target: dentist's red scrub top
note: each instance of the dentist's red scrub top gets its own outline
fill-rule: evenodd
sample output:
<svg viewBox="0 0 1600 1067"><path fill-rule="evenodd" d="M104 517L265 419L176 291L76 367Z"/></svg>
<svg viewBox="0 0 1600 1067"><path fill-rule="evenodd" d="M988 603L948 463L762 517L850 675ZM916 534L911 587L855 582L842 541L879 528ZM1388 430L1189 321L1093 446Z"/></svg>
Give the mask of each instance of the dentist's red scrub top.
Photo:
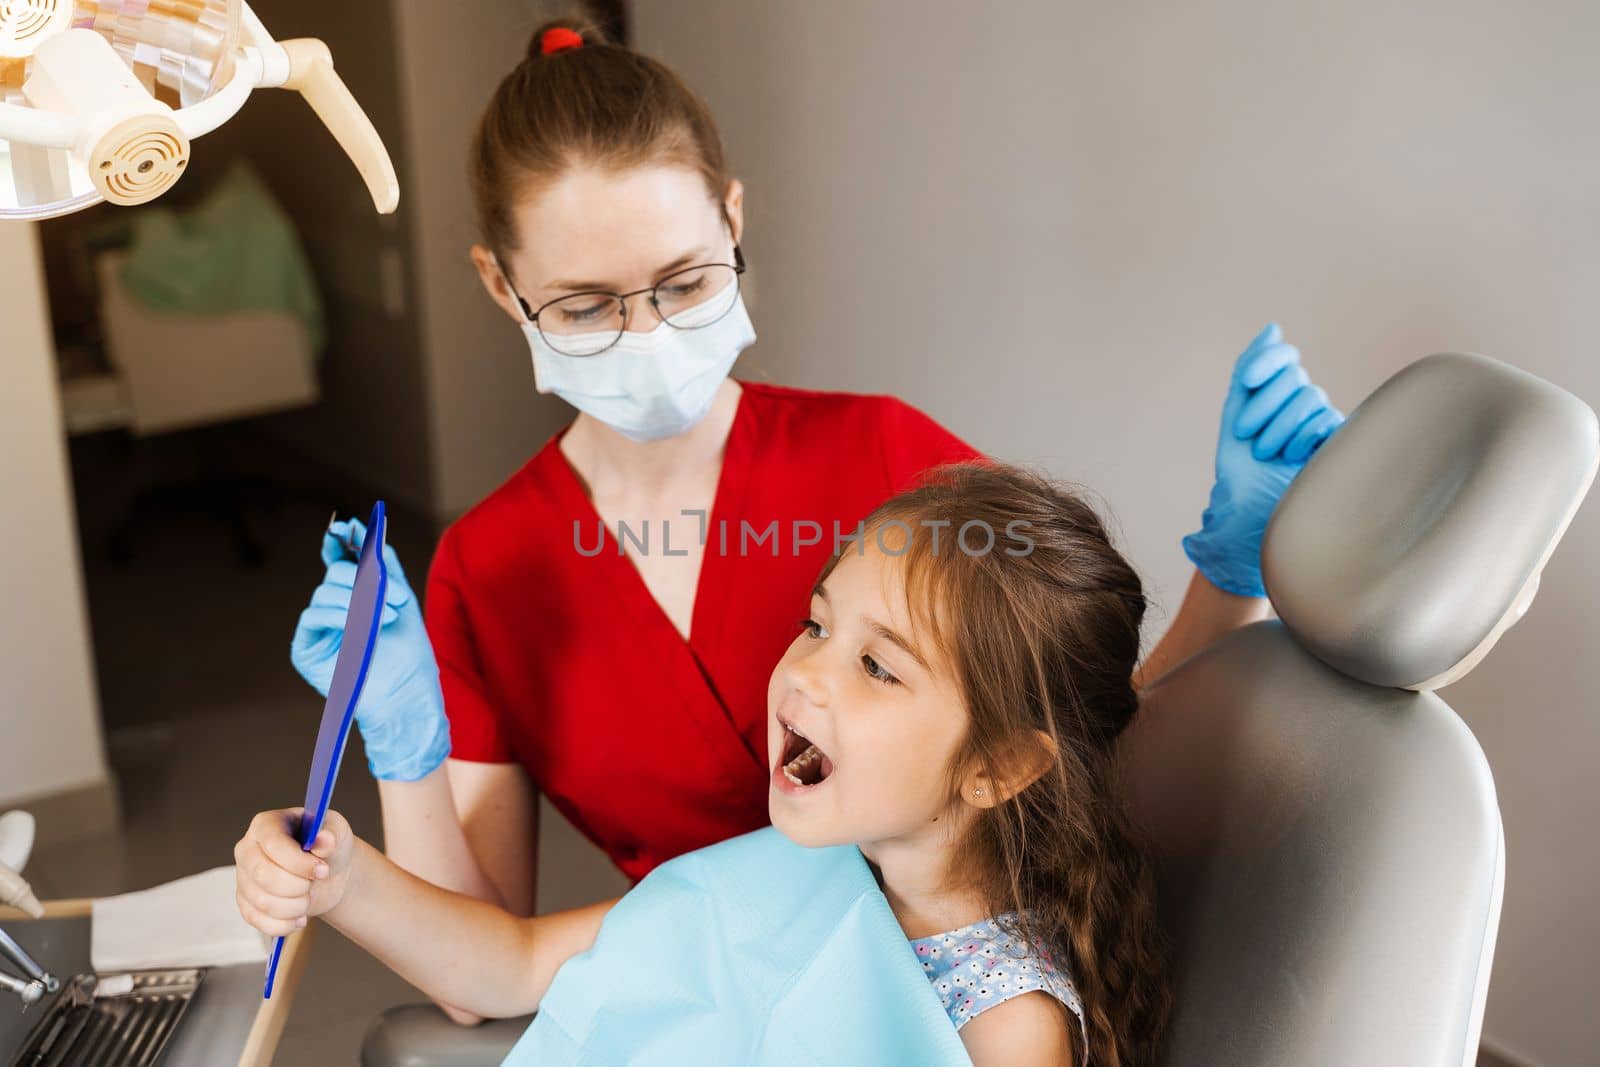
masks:
<svg viewBox="0 0 1600 1067"><path fill-rule="evenodd" d="M809 609L810 589L834 547L835 524L845 538L873 508L936 465L979 458L976 452L927 416L895 398L808 391L744 382L725 452L687 642L655 601L612 529L606 530L558 446L559 432L517 474L445 531L427 583L426 620L440 670L455 760L520 764L561 812L635 881L669 858L767 825L767 682ZM647 551L665 550L656 527Z"/></svg>

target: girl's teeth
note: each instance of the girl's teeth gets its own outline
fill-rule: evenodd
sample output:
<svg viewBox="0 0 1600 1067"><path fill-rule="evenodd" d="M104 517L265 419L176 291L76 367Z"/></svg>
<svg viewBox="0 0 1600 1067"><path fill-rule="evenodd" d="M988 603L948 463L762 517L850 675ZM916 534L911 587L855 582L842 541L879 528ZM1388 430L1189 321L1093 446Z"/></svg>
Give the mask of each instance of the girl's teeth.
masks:
<svg viewBox="0 0 1600 1067"><path fill-rule="evenodd" d="M795 757L784 766L783 772L794 784L801 785L806 784L797 777L797 772L805 769L822 758L822 754L813 743L806 748L802 753Z"/></svg>

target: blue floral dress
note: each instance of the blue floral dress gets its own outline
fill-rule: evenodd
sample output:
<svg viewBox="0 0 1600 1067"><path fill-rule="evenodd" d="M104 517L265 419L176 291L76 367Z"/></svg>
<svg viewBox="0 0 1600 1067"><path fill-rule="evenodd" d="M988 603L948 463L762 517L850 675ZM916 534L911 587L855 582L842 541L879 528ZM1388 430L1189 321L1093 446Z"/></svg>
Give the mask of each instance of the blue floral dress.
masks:
<svg viewBox="0 0 1600 1067"><path fill-rule="evenodd" d="M923 938L911 939L910 944L957 1030L989 1008L1026 993L1042 991L1056 998L1078 1018L1080 1031L1084 1030L1082 1004L1069 975L1044 951L1038 951L1017 938L1002 925L1003 916Z"/></svg>

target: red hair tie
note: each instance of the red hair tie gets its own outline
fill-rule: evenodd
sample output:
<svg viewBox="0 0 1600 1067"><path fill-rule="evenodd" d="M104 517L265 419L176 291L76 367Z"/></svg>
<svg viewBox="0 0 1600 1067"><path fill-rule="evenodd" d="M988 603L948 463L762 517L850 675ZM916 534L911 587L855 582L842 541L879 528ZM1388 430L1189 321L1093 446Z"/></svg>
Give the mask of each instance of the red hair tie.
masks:
<svg viewBox="0 0 1600 1067"><path fill-rule="evenodd" d="M584 44L582 36L572 29L565 27L554 27L545 31L541 37L540 48L540 55L548 56L558 52L579 48Z"/></svg>

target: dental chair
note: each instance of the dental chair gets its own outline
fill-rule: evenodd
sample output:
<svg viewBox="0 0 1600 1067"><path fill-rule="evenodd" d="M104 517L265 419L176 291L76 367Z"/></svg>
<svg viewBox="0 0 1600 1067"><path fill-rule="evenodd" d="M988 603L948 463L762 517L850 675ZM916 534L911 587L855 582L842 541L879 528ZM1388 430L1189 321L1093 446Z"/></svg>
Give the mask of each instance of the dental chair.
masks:
<svg viewBox="0 0 1600 1067"><path fill-rule="evenodd" d="M1540 379L1484 357L1440 354L1410 365L1370 396L1302 472L1278 506L1264 542L1262 573L1279 619L1239 630L1175 668L1149 689L1121 752L1130 805L1156 855L1161 909L1174 953L1174 1010L1164 1061L1169 1067L1299 1065L1458 1067L1475 1062L1501 902L1505 845L1491 771L1470 730L1435 691L1470 671L1529 606L1543 566L1594 478L1597 454L1596 416L1581 401Z"/></svg>
<svg viewBox="0 0 1600 1067"><path fill-rule="evenodd" d="M1590 486L1600 451L1595 415L1580 400L1533 376L1479 355L1437 355L1410 365L1368 398L1298 477L1274 514L1263 548L1263 576L1279 619L1239 630L1176 667L1149 689L1120 752L1130 806L1156 857L1162 912L1174 958L1174 1013L1162 1062L1167 1067L1462 1067L1475 1061L1501 900L1505 853L1494 784L1482 751L1461 719L1434 692L1474 667L1531 602L1540 571ZM500 1063L527 1020L502 1021L476 1030L456 1029L432 1006L409 1005L386 1012L370 1029L361 1060L366 1067L469 1067Z"/></svg>

